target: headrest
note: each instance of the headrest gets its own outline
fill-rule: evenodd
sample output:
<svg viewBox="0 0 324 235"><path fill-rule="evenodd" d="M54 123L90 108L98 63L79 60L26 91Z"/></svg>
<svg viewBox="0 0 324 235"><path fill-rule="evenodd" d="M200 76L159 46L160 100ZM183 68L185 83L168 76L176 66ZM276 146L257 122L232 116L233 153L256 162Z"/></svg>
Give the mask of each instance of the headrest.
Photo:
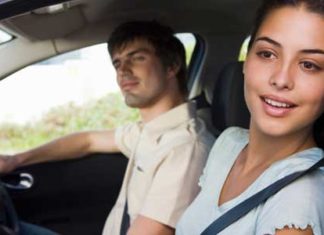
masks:
<svg viewBox="0 0 324 235"><path fill-rule="evenodd" d="M248 128L249 124L250 115L244 100L244 90L243 86L244 82L244 78L242 70L243 68L243 62L232 62L224 67L220 73L214 89L212 103L212 121L214 126L218 131L222 131L228 127L233 126L238 126Z"/></svg>

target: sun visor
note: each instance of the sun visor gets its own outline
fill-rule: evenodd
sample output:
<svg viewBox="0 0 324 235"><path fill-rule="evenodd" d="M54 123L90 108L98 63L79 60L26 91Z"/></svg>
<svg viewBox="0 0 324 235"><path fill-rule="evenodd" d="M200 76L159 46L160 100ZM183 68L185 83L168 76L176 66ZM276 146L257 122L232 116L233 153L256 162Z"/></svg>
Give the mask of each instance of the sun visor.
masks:
<svg viewBox="0 0 324 235"><path fill-rule="evenodd" d="M32 12L2 21L2 25L11 30L9 31L16 33L25 37L31 40L41 40L61 38L69 34L78 30L83 27L85 23L85 19L82 14L80 6L75 7L66 9L63 11L59 11L53 14L38 14Z"/></svg>

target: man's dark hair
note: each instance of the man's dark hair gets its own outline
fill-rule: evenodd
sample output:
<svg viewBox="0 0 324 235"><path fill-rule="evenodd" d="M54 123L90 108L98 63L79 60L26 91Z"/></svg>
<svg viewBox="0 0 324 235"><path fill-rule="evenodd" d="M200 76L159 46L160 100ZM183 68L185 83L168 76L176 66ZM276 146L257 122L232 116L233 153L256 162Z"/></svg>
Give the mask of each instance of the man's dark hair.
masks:
<svg viewBox="0 0 324 235"><path fill-rule="evenodd" d="M251 37L248 48L249 49L251 48L255 40L256 35L259 29L266 18L271 12L282 7L290 6L291 7L298 7L302 6L310 12L318 14L324 17L324 0L263 0L257 12L255 20L252 29L251 33ZM324 149L324 112L316 121L313 126L313 134L317 145L323 149Z"/></svg>
<svg viewBox="0 0 324 235"><path fill-rule="evenodd" d="M165 68L179 66L179 70L176 76L178 80L179 89L181 93L187 96L188 91L187 86L187 72L184 46L178 38L174 36L173 30L169 27L162 25L155 21L133 21L124 23L119 26L113 31L108 40L108 50L111 56L118 50L122 49L129 43L134 41L138 39L144 39L154 47L156 55L159 57L162 63Z"/></svg>

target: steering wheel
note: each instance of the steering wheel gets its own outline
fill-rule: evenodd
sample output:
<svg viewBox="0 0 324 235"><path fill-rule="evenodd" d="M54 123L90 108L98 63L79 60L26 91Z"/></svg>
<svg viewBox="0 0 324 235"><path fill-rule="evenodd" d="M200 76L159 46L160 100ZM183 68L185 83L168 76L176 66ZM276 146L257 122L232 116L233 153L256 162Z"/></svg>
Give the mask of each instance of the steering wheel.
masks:
<svg viewBox="0 0 324 235"><path fill-rule="evenodd" d="M14 207L10 197L5 188L4 184L0 181L0 234L7 235L18 235L20 230L19 225L19 221Z"/></svg>
<svg viewBox="0 0 324 235"><path fill-rule="evenodd" d="M16 235L19 234L14 232L14 231L3 225L0 225L0 234L7 235Z"/></svg>

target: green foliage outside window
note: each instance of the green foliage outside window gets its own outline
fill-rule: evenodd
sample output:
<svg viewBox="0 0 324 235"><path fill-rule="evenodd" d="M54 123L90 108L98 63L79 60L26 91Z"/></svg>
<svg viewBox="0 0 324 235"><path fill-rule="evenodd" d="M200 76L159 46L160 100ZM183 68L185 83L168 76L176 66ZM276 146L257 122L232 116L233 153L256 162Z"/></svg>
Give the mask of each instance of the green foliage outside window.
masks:
<svg viewBox="0 0 324 235"><path fill-rule="evenodd" d="M247 54L248 50L248 46L250 39L250 37L249 37L247 38L246 38L241 47L241 50L240 51L238 60L241 61L245 61Z"/></svg>
<svg viewBox="0 0 324 235"><path fill-rule="evenodd" d="M78 106L72 103L51 109L41 120L23 125L13 124L8 123L0 125L0 145L1 153L7 153L19 151L31 148L55 138L77 131L89 130L96 129L100 130L105 129L111 129L129 122L133 122L139 119L139 114L137 110L129 108L125 105L122 95L118 93L112 93L100 99L91 101L81 106Z"/></svg>

